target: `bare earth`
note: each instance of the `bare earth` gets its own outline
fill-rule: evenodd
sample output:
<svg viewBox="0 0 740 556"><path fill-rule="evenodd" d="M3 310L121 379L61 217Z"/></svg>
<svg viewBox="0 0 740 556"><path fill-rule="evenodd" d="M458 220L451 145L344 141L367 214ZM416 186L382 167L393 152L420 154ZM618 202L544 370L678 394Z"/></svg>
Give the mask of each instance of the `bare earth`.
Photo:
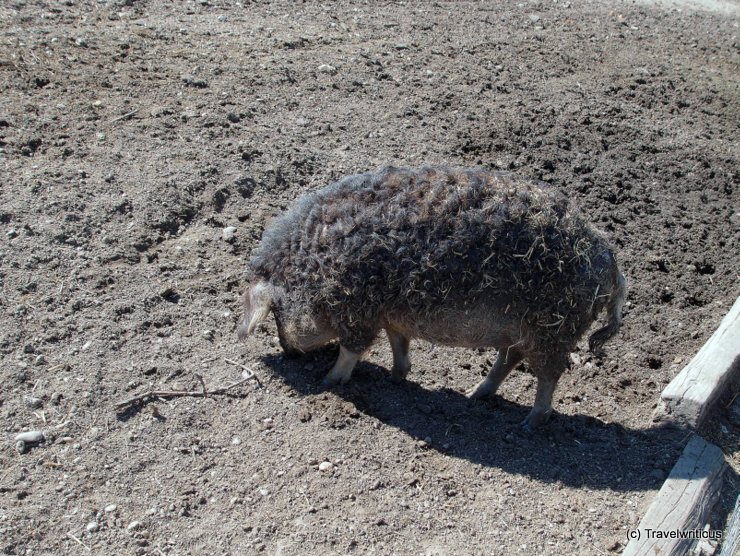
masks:
<svg viewBox="0 0 740 556"><path fill-rule="evenodd" d="M0 414L5 440L0 447L0 549L3 554L603 554L620 552L687 441L685 432L656 429L650 419L661 390L709 337L738 295L740 259L740 40L738 4L730 2L343 2L336 4L269 2L60 1L2 0L0 11ZM581 348L556 391L554 417L540 432L527 436L518 427L533 399L534 379L521 369L513 373L494 402L468 401L463 394L485 375L496 353L412 343L413 368L405 385L390 383L390 352L382 338L347 386L320 393L317 383L335 356L336 347L296 361L282 358L273 324L241 345L236 339L245 264L266 223L303 192L387 164L483 165L545 180L569 194L592 223L609 234L631 286L623 329L598 359ZM242 378L243 364L259 376L219 396L158 399L117 410L114 404L152 389L196 390L230 385ZM737 416L722 404L707 433L739 467ZM16 452L15 434L30 430L47 431L48 441L23 454ZM724 506L738 496L737 476L729 477ZM723 528L725 516L719 510L711 527Z"/></svg>

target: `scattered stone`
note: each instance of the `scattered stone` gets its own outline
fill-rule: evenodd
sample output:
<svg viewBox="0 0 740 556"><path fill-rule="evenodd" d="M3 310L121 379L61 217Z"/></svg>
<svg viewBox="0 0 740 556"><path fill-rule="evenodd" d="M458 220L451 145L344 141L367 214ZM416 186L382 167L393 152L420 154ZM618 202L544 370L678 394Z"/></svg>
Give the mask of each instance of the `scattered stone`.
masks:
<svg viewBox="0 0 740 556"><path fill-rule="evenodd" d="M320 463L318 467L319 470L323 472L327 472L332 470L334 466L333 465L332 463L328 461L323 461L325 462Z"/></svg>
<svg viewBox="0 0 740 556"><path fill-rule="evenodd" d="M127 530L132 531L137 530L142 527L142 522L138 520L133 520L135 521L130 522L127 527Z"/></svg>
<svg viewBox="0 0 740 556"><path fill-rule="evenodd" d="M224 22L228 21L228 17L225 15L219 15L218 17L218 21L223 22Z"/></svg>
<svg viewBox="0 0 740 556"><path fill-rule="evenodd" d="M237 445L241 444L241 441L239 437L235 436L234 436L231 441L232 446L233 445Z"/></svg>
<svg viewBox="0 0 740 556"><path fill-rule="evenodd" d="M91 521L93 522L89 522L86 526L86 530L91 533L96 532L99 530L99 524L95 521Z"/></svg>
<svg viewBox="0 0 740 556"><path fill-rule="evenodd" d="M30 409L39 409L43 404L42 399L26 395L28 396L24 396L24 404Z"/></svg>
<svg viewBox="0 0 740 556"><path fill-rule="evenodd" d="M186 86L197 88L208 88L208 82L202 79L197 78L191 75L181 75L181 79Z"/></svg>
<svg viewBox="0 0 740 556"><path fill-rule="evenodd" d="M233 112L228 112L227 117L228 121L232 123L239 123L241 120L240 116Z"/></svg>
<svg viewBox="0 0 740 556"><path fill-rule="evenodd" d="M222 234L223 239L228 242L232 241L237 231L237 228L233 226L228 226L223 229Z"/></svg>
<svg viewBox="0 0 740 556"><path fill-rule="evenodd" d="M329 64L322 64L317 67L319 72L334 75L337 73L337 68Z"/></svg>
<svg viewBox="0 0 740 556"><path fill-rule="evenodd" d="M55 392L51 394L50 400L53 405L59 405L63 396L60 392Z"/></svg>
<svg viewBox="0 0 740 556"><path fill-rule="evenodd" d="M43 432L39 431L26 431L28 432L19 433L15 438L16 441L22 441L29 444L36 444L44 442L46 438Z"/></svg>
<svg viewBox="0 0 740 556"><path fill-rule="evenodd" d="M104 507L104 509L105 513L112 513L116 511L117 509L117 505L115 504L110 504Z"/></svg>
<svg viewBox="0 0 740 556"><path fill-rule="evenodd" d="M35 359L35 365L40 366L40 365L44 365L47 363L46 359L44 355L37 355Z"/></svg>

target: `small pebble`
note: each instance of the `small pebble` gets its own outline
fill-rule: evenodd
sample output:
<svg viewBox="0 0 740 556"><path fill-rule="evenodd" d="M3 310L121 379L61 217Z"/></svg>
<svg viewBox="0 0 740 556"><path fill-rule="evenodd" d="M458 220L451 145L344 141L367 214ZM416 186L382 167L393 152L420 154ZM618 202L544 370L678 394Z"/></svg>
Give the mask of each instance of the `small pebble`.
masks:
<svg viewBox="0 0 740 556"><path fill-rule="evenodd" d="M234 445L239 445L241 442L240 438L236 436L234 436L231 441L231 444Z"/></svg>
<svg viewBox="0 0 740 556"><path fill-rule="evenodd" d="M136 530L140 528L142 524L141 521L135 520L131 522L127 525L127 530L131 531Z"/></svg>
<svg viewBox="0 0 740 556"><path fill-rule="evenodd" d="M224 228L222 232L222 236L225 241L231 241L234 237L235 233L237 232L237 228L233 226L229 226Z"/></svg>
<svg viewBox="0 0 740 556"><path fill-rule="evenodd" d="M55 392L51 395L50 400L53 405L59 405L63 396L60 392Z"/></svg>
<svg viewBox="0 0 740 556"><path fill-rule="evenodd" d="M45 441L45 436L43 432L39 431L29 431L22 433L18 434L15 438L16 441L21 441L30 444L35 444L40 443Z"/></svg>
<svg viewBox="0 0 740 556"><path fill-rule="evenodd" d="M35 359L35 365L39 366L41 365L45 365L47 361L44 355L37 355Z"/></svg>
<svg viewBox="0 0 740 556"><path fill-rule="evenodd" d="M329 471L333 469L333 465L332 463L328 461L323 461L325 462L320 463L318 469L323 472L325 472Z"/></svg>
<svg viewBox="0 0 740 556"><path fill-rule="evenodd" d="M335 67L329 64L322 64L318 66L318 71L322 73L327 73L333 75L334 75L337 71Z"/></svg>
<svg viewBox="0 0 740 556"><path fill-rule="evenodd" d="M112 513L116 511L117 509L117 505L115 504L110 504L104 507L104 509L105 513Z"/></svg>
<svg viewBox="0 0 740 556"><path fill-rule="evenodd" d="M181 80L186 84L184 85L190 86L196 88L204 88L208 87L208 82L202 79L197 78L191 75L182 75Z"/></svg>
<svg viewBox="0 0 740 556"><path fill-rule="evenodd" d="M42 399L31 396L24 396L24 402L27 407L31 409L37 409L41 407L43 403Z"/></svg>
<svg viewBox="0 0 740 556"><path fill-rule="evenodd" d="M96 532L99 530L99 525L97 522L94 521L90 522L86 525L86 530L91 533Z"/></svg>

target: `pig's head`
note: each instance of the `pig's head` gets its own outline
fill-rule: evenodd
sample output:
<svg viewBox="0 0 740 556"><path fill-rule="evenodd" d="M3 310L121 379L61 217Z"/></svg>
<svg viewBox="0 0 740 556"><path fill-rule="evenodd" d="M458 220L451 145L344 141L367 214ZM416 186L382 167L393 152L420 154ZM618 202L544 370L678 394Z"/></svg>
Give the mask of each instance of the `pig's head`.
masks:
<svg viewBox="0 0 740 556"><path fill-rule="evenodd" d="M298 308L295 303L291 303L283 288L262 280L250 286L243 299L245 311L245 317L237 329L238 337L242 340L253 333L259 324L269 316L270 312L274 314L276 322L280 344L287 357L294 357L306 352L320 348L336 337L336 333L331 328L325 320L309 314L305 308Z"/></svg>

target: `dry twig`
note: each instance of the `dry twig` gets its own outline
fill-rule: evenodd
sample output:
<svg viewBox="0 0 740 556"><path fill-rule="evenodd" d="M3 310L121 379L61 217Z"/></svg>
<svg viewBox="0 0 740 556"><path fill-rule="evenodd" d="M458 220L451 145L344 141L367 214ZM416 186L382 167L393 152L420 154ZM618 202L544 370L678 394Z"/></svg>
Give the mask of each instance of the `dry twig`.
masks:
<svg viewBox="0 0 740 556"><path fill-rule="evenodd" d="M205 397L211 395L222 394L235 387L243 384L250 380L254 379L261 385L255 374L249 369L245 367L245 370L250 374L242 379L229 385L212 390L208 390L205 386L202 377L196 375L201 382L202 390L198 391L162 390L151 390L119 402L115 405L115 409L122 409L139 402L157 397L162 398L191 396L194 397Z"/></svg>
<svg viewBox="0 0 740 556"><path fill-rule="evenodd" d="M237 366L241 368L245 371L251 374L257 383L260 388L264 386L263 385L259 379L253 372L250 368L236 361L226 358L225 357L224 361L233 365Z"/></svg>
<svg viewBox="0 0 740 556"><path fill-rule="evenodd" d="M125 120L129 119L138 113L138 108L134 110L127 113L117 117L110 120L109 123L114 123Z"/></svg>
<svg viewBox="0 0 740 556"><path fill-rule="evenodd" d="M71 533L69 531L66 535L76 542L81 546L85 548L88 552L92 549L85 544L78 538Z"/></svg>

